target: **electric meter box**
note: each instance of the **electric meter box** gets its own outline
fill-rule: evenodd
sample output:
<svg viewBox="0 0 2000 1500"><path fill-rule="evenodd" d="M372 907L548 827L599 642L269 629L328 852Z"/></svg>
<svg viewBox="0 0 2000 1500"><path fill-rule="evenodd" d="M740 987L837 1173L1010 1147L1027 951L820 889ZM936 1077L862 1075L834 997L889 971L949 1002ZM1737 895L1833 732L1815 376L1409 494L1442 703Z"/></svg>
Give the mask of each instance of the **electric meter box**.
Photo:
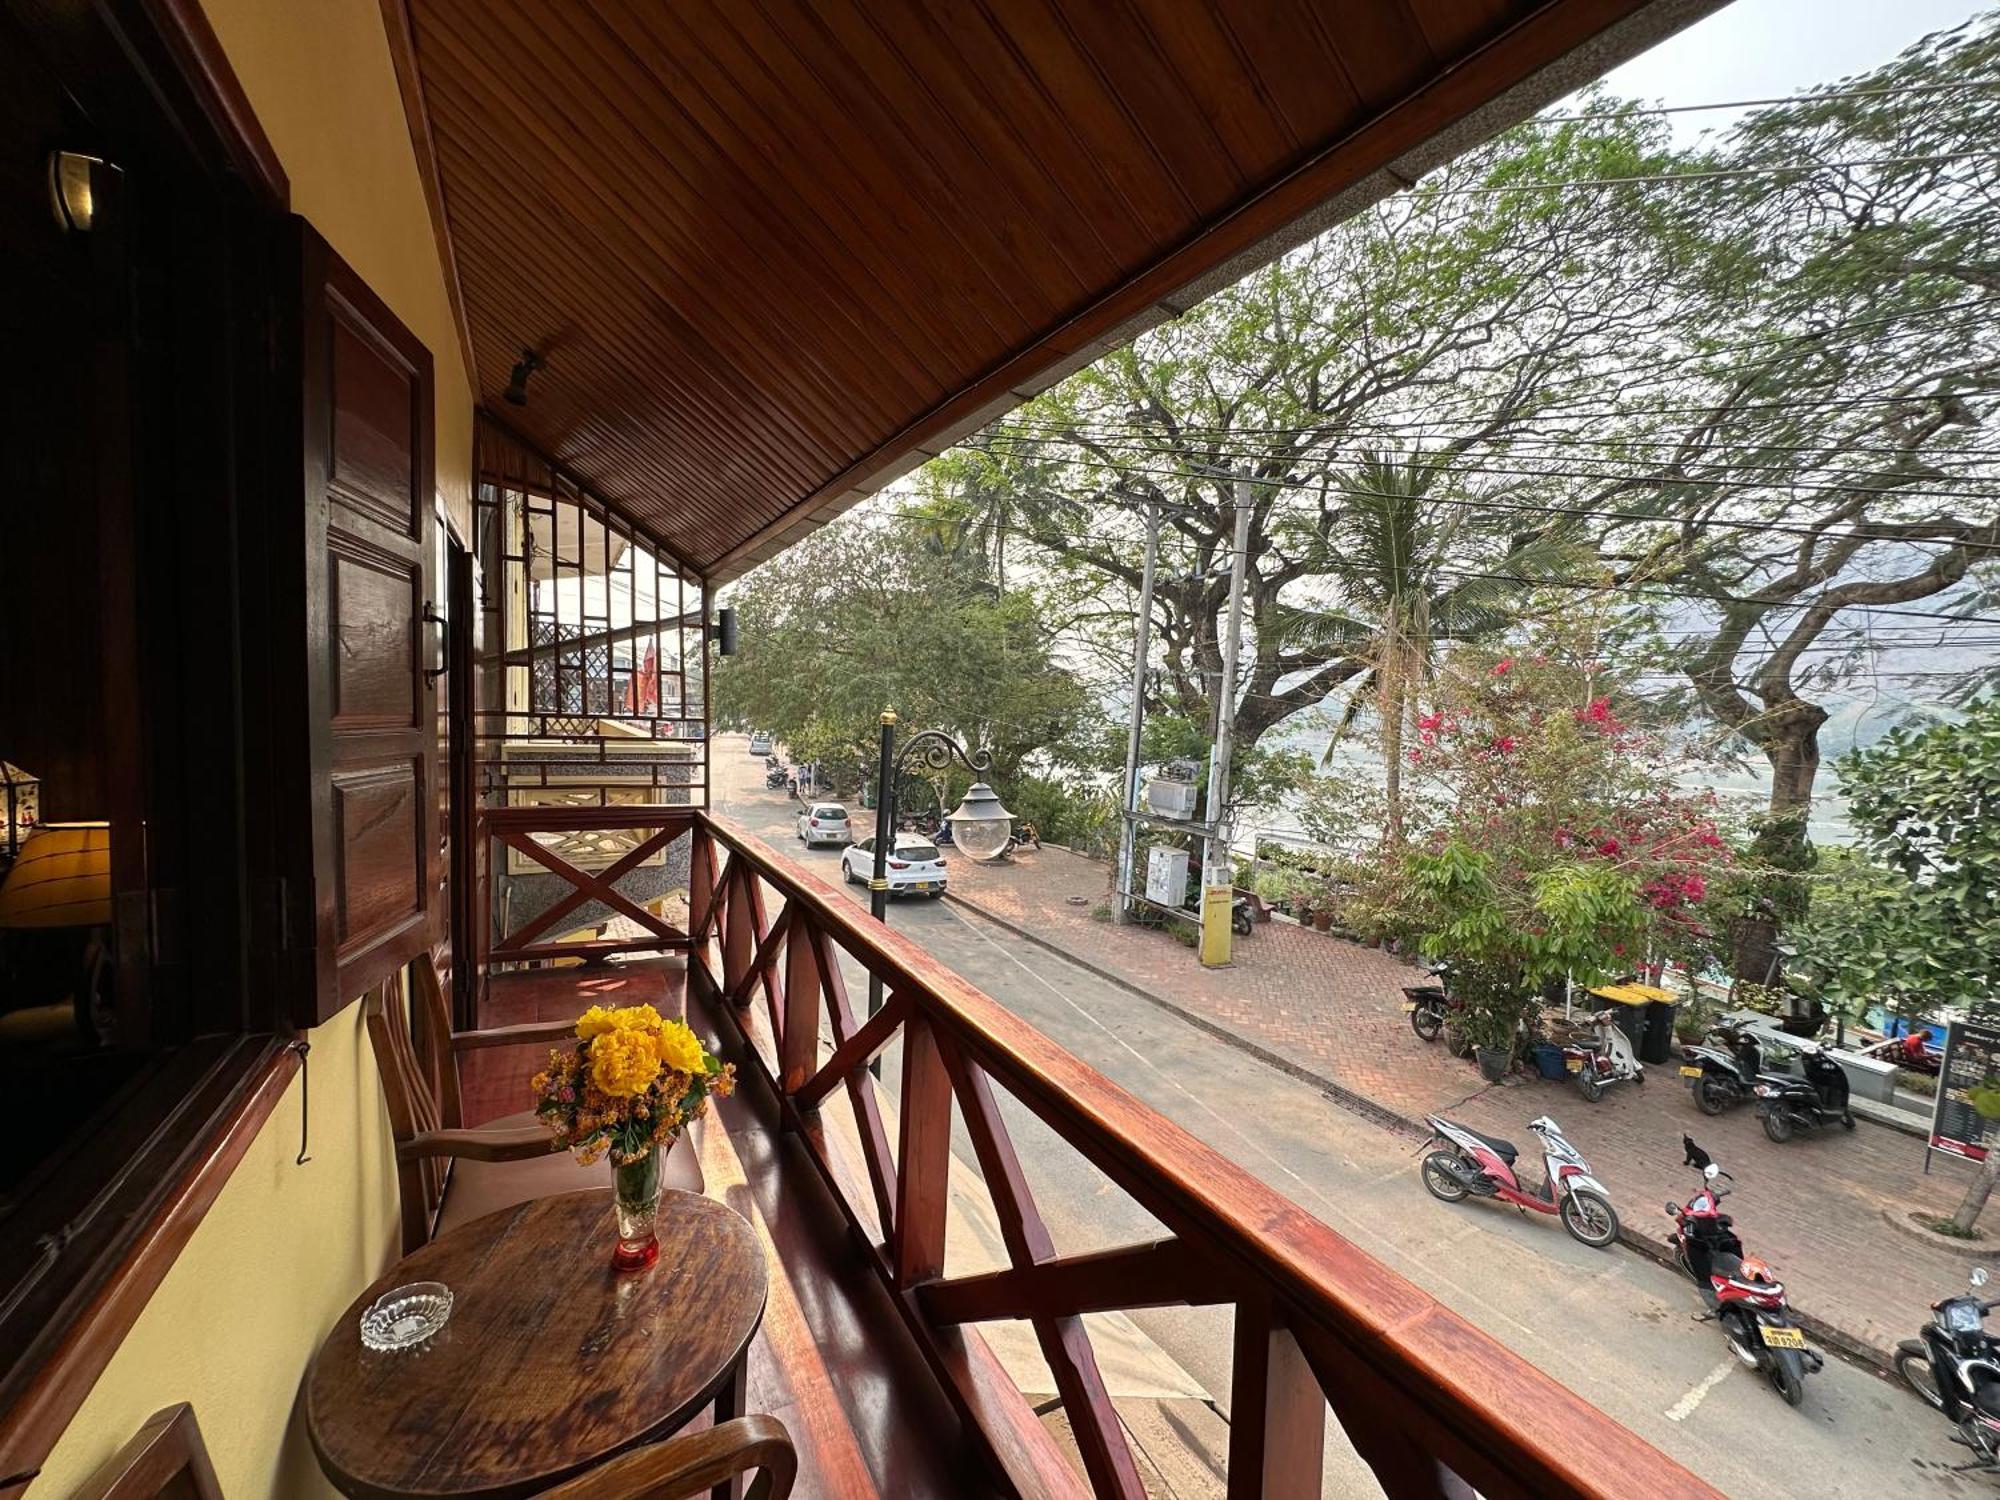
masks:
<svg viewBox="0 0 2000 1500"><path fill-rule="evenodd" d="M1189 851L1169 846L1155 846L1149 849L1145 893L1147 901L1173 908L1181 908L1186 903L1189 860Z"/></svg>
<svg viewBox="0 0 2000 1500"><path fill-rule="evenodd" d="M1197 788L1192 782L1155 778L1146 783L1146 806L1154 816L1184 820L1193 818L1197 800Z"/></svg>

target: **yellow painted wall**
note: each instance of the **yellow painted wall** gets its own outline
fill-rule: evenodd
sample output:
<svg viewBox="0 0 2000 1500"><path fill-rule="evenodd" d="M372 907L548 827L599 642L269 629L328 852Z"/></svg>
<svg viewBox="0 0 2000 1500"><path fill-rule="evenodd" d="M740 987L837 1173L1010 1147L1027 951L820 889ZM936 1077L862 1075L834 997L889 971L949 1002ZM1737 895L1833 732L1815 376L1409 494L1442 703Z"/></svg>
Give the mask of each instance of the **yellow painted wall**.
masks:
<svg viewBox="0 0 2000 1500"><path fill-rule="evenodd" d="M393 1260L399 1247L392 1141L358 1002L310 1033L310 1162L297 1166L302 1086L297 1076L121 1345L28 1492L36 1500L61 1500L86 1479L162 1407L184 1400L192 1402L223 1491L233 1500L292 1500L334 1494L320 1475L294 1408L302 1377L320 1338L353 1298Z"/></svg>
<svg viewBox="0 0 2000 1500"><path fill-rule="evenodd" d="M311 1155L308 1165L296 1166L301 1084L295 1080L85 1401L29 1492L38 1500L62 1500L164 1405L191 1400L225 1493L235 1500L328 1495L294 1410L301 1378L321 1336L348 1303L395 1258L398 1240L393 1151L379 1082L358 1002L310 1034ZM291 182L292 204L431 349L436 370L438 490L464 535L470 536L472 399L377 0L203 0L204 9Z"/></svg>
<svg viewBox="0 0 2000 1500"><path fill-rule="evenodd" d="M437 486L462 537L471 538L471 465L474 402L384 29L380 0L202 0L203 8L290 180L293 211L305 218L432 351L435 371Z"/></svg>

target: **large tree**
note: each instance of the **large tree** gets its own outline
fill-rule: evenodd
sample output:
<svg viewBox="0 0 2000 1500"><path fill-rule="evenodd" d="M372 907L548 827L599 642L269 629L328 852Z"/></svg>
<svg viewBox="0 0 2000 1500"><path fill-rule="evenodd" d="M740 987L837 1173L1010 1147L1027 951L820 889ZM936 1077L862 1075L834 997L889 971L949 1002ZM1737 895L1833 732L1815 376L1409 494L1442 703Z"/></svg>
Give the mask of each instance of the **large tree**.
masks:
<svg viewBox="0 0 2000 1500"><path fill-rule="evenodd" d="M992 584L979 560L955 552L921 529L859 516L828 527L752 574L731 591L740 626L740 651L716 664L714 691L718 718L772 730L799 759L820 759L844 777L869 758L881 712L892 708L910 729L939 728L993 755L1002 775L1012 776L1030 753L1056 751L1095 730L1100 714L1085 688L1054 654L1053 633L1037 593L1022 588L1002 595Z"/></svg>
<svg viewBox="0 0 2000 1500"><path fill-rule="evenodd" d="M1589 414L1609 431L1587 447L1545 448L1537 465L1573 474L1575 507L1608 512L1606 546L1623 589L1659 600L1684 626L1678 658L1696 704L1761 755L1771 776L1765 851L1779 867L1801 866L1807 817L1817 796L1827 693L1875 673L1884 647L1933 636L1948 646L1951 620L1978 612L1977 570L2000 550L1992 432L2000 390L2000 334L1991 315L2000 283L2000 31L1990 18L1926 40L1880 70L1752 114L1680 181L1621 191L1673 192L1714 249L1714 266L1670 313L1671 367L1629 371ZM1771 923L1753 912L1738 947L1737 973L1761 980L1772 967Z"/></svg>
<svg viewBox="0 0 2000 1500"><path fill-rule="evenodd" d="M1330 578L1347 509L1374 487L1354 481L1369 450L1401 458L1419 447L1427 485L1461 498L1479 486L1477 475L1535 415L1554 376L1584 358L1608 358L1647 325L1669 264L1655 253L1663 237L1643 230L1653 205L1605 196L1561 205L1500 191L1517 176L1569 177L1657 171L1666 160L1664 139L1646 120L1620 119L1607 128L1522 133L1469 154L1414 192L1381 204L1092 365L924 471L927 496L969 518L1001 515L1049 567L1103 590L1115 626L1104 643L1107 668L1128 640L1147 507L1156 508L1164 531L1153 618L1162 668L1148 706L1206 725L1214 712L1236 503L1250 507L1245 630L1236 725L1240 746L1378 666L1365 645L1382 621L1363 619ZM1509 572L1519 539L1495 516L1451 531L1438 568L1458 575Z"/></svg>

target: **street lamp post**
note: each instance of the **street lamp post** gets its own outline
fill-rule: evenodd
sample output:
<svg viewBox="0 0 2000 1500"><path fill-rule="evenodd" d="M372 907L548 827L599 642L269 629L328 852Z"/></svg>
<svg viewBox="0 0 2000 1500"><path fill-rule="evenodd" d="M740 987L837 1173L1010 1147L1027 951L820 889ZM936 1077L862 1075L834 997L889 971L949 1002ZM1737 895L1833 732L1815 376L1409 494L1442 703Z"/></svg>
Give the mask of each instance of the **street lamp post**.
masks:
<svg viewBox="0 0 2000 1500"><path fill-rule="evenodd" d="M991 764L986 752L971 753L943 731L929 730L914 734L898 751L895 741L897 715L886 710L881 717L876 805L877 814L870 895L871 916L886 923L888 889L887 862L896 838L896 788L905 766L914 757L933 770L947 770L955 758L975 776L984 776ZM974 782L956 810L946 820L952 825L954 846L974 861L985 862L1005 851L1013 817L984 780ZM868 1015L873 1016L881 1009L883 988L880 976L870 973Z"/></svg>

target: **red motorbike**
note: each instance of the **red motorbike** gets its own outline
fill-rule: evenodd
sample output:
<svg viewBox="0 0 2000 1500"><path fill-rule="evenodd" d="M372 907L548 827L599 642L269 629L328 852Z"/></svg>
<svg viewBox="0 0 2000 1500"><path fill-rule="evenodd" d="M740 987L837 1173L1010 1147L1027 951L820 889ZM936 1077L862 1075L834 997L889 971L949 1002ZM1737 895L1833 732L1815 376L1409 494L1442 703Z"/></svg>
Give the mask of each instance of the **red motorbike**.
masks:
<svg viewBox="0 0 2000 1500"><path fill-rule="evenodd" d="M1551 1117L1537 1117L1528 1127L1539 1138L1544 1154L1544 1181L1529 1187L1515 1172L1518 1150L1513 1144L1436 1115L1425 1119L1442 1148L1428 1152L1420 1168L1424 1185L1435 1197L1454 1204L1472 1196L1489 1197L1540 1213L1557 1215L1568 1232L1581 1242L1599 1249L1612 1245L1619 1233L1619 1221L1606 1189L1590 1173L1589 1165L1566 1140Z"/></svg>
<svg viewBox="0 0 2000 1500"><path fill-rule="evenodd" d="M1745 1255L1730 1216L1721 1212L1721 1200L1734 1184L1690 1138L1683 1136L1686 1164L1702 1172L1703 1186L1685 1205L1665 1204L1667 1214L1677 1222L1670 1240L1680 1267L1702 1291L1711 1318L1718 1323L1732 1352L1750 1369L1760 1371L1791 1406L1802 1402L1804 1375L1823 1369L1824 1357L1808 1346L1789 1309L1783 1285L1761 1259Z"/></svg>

